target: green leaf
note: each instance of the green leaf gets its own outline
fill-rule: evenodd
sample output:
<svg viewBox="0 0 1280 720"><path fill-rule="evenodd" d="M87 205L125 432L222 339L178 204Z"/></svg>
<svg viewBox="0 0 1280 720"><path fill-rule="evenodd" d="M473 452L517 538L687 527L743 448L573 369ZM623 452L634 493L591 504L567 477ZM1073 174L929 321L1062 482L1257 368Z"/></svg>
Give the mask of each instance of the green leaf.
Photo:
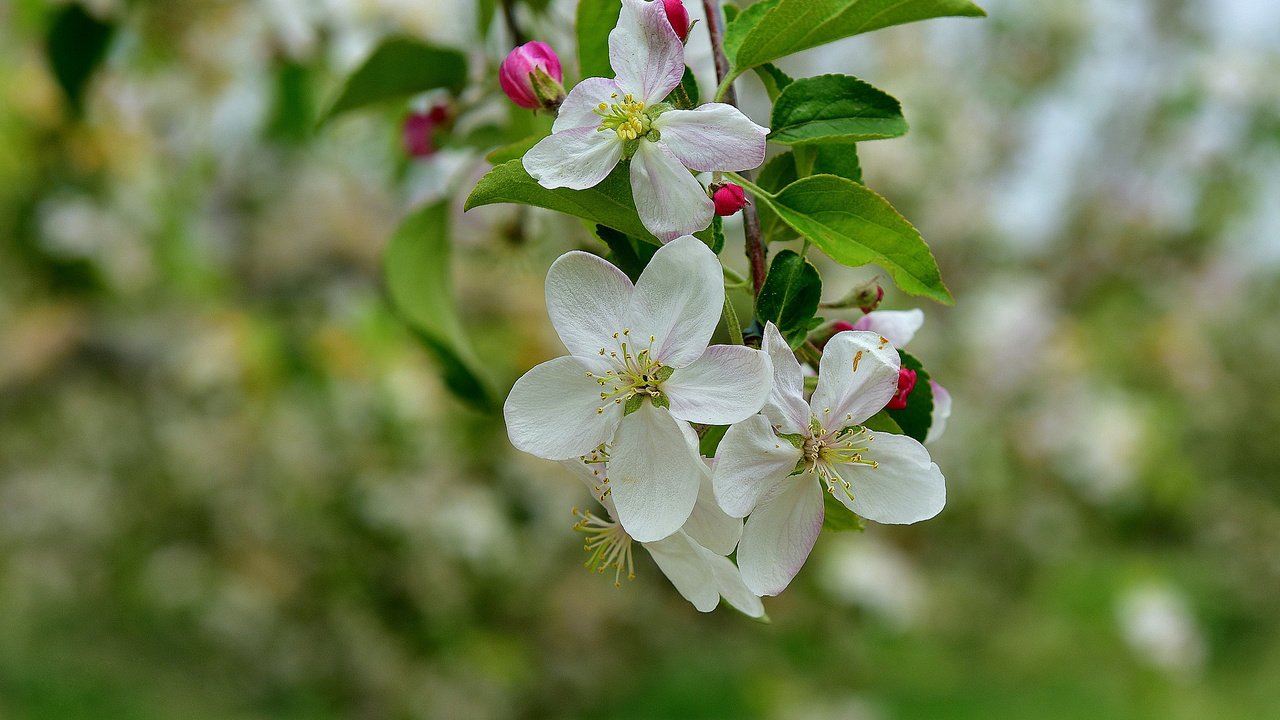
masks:
<svg viewBox="0 0 1280 720"><path fill-rule="evenodd" d="M702 456L709 457L714 457L720 443L729 428L727 425L712 425L706 427L705 431L701 434L699 451Z"/></svg>
<svg viewBox="0 0 1280 720"><path fill-rule="evenodd" d="M486 161L495 165L500 165L513 160L519 160L531 148L546 136L546 132L540 132L495 149L488 153L485 157Z"/></svg>
<svg viewBox="0 0 1280 720"><path fill-rule="evenodd" d="M486 37L491 26L497 10L498 0L478 0L476 7L476 18L478 35L482 38Z"/></svg>
<svg viewBox="0 0 1280 720"><path fill-rule="evenodd" d="M832 532L845 532L852 531L861 532L865 530L865 524L863 519L844 506L835 496L824 488L823 492L824 500L824 517L822 530ZM843 491L837 488L837 492Z"/></svg>
<svg viewBox="0 0 1280 720"><path fill-rule="evenodd" d="M917 371L917 379L913 391L908 395L907 408L885 410L901 428L901 433L911 437L922 443L927 436L932 421L933 407L933 391L929 382L930 376L918 359L905 351L899 349L902 367L906 369L911 369Z"/></svg>
<svg viewBox="0 0 1280 720"><path fill-rule="evenodd" d="M276 72L276 89L275 102L266 131L269 136L288 142L299 142L305 140L313 130L315 106L312 89L312 72L307 65L290 60L286 60L281 63Z"/></svg>
<svg viewBox="0 0 1280 720"><path fill-rule="evenodd" d="M384 256L384 280L391 307L442 365L446 385L456 395L479 409L491 410L495 407L489 387L478 370L479 364L463 332L451 290L449 258L450 252L447 202L439 202L424 207L406 218L391 239Z"/></svg>
<svg viewBox="0 0 1280 720"><path fill-rule="evenodd" d="M89 81L104 59L115 31L115 25L98 19L89 13L79 3L71 3L56 12L46 39L46 50L51 69L74 115L79 115L82 109L83 97Z"/></svg>
<svg viewBox="0 0 1280 720"><path fill-rule="evenodd" d="M596 235L611 249L607 259L624 272L633 282L637 281L640 275L658 249L656 245L633 238L606 226L596 224Z"/></svg>
<svg viewBox="0 0 1280 720"><path fill-rule="evenodd" d="M578 5L577 18L578 53L580 70L583 78L594 77L603 77L608 78L614 75L609 59L608 40L609 33L617 25L621 10L621 0L581 0Z"/></svg>
<svg viewBox="0 0 1280 720"><path fill-rule="evenodd" d="M771 102L776 101L782 91L795 81L773 64L766 63L755 68L754 69L762 83Z"/></svg>
<svg viewBox="0 0 1280 720"><path fill-rule="evenodd" d="M777 155L764 166L756 182L760 187L769 192L775 194L801 177L816 174L831 174L860 183L862 176L855 143L834 145L798 145L795 150ZM788 225L765 203L756 207L763 239L767 243L788 241L797 238L796 232ZM803 172L796 165L804 165Z"/></svg>
<svg viewBox="0 0 1280 720"><path fill-rule="evenodd" d="M841 75L825 75L795 81L785 87L779 95L772 111L770 140L782 144L794 145L824 143L845 143L902 136L909 128L902 114L900 104L895 98L854 77Z"/></svg>
<svg viewBox="0 0 1280 720"><path fill-rule="evenodd" d="M712 251L718 255L723 249L725 242L725 236L723 230L723 218L717 215L713 217L711 225L703 230L694 233L694 236L702 240Z"/></svg>
<svg viewBox="0 0 1280 720"><path fill-rule="evenodd" d="M761 323L772 321L788 341L804 337L817 310L821 294L821 280L816 268L803 257L792 250L787 249L775 254L756 303L756 314Z"/></svg>
<svg viewBox="0 0 1280 720"><path fill-rule="evenodd" d="M942 16L986 16L981 8L967 0L766 0L749 7L739 15L726 31L725 50L738 75L745 70L809 48L881 28Z"/></svg>
<svg viewBox="0 0 1280 720"><path fill-rule="evenodd" d="M693 109L698 105L700 97L697 81L690 68L686 66L680 83L667 97L664 101L680 109Z"/></svg>
<svg viewBox="0 0 1280 720"><path fill-rule="evenodd" d="M862 424L869 429L878 432L897 434L905 434L902 429L894 419L889 414L888 410L882 410Z"/></svg>
<svg viewBox="0 0 1280 720"><path fill-rule="evenodd" d="M521 160L512 160L495 167L481 179L466 201L465 210L494 203L517 203L541 207L562 212L613 228L626 234L656 244L658 240L645 229L636 212L631 192L627 164L620 164L601 184L586 190L546 189L533 180L523 168Z"/></svg>
<svg viewBox="0 0 1280 720"><path fill-rule="evenodd" d="M434 89L445 88L456 94L466 85L467 69L464 55L455 50L436 47L412 38L398 36L385 39L347 80L342 90L321 119L321 124L344 112L383 101L400 98Z"/></svg>
<svg viewBox="0 0 1280 720"><path fill-rule="evenodd" d="M916 229L880 196L857 182L831 175L816 175L795 181L776 194L770 194L739 176L734 177L763 205L768 205L781 219L839 263L852 267L875 263L884 268L904 292L933 299L943 304L952 304L954 300L943 283L933 255Z"/></svg>

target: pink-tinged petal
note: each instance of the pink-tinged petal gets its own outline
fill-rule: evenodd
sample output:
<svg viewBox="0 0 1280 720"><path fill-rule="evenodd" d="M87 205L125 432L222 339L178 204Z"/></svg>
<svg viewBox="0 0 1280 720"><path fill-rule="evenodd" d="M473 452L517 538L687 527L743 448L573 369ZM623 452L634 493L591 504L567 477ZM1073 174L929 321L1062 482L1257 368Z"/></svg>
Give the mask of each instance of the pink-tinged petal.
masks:
<svg viewBox="0 0 1280 720"><path fill-rule="evenodd" d="M624 316L630 304L633 286L625 274L610 263L595 255L579 251L571 251L558 258L548 271L545 289L547 311L555 328L566 348L574 355L598 359L600 349L617 346L611 335L623 329Z"/></svg>
<svg viewBox="0 0 1280 720"><path fill-rule="evenodd" d="M609 34L610 61L620 87L635 95L635 99L650 105L661 101L681 82L684 70L684 47L668 20L662 3L639 0L623 0L618 24Z"/></svg>
<svg viewBox="0 0 1280 720"><path fill-rule="evenodd" d="M649 543L667 537L679 530L689 517L694 507L705 467L696 450L690 447L676 419L666 410L644 402L635 412L624 417L619 424L611 446L608 467L609 485L619 521L634 540Z"/></svg>
<svg viewBox="0 0 1280 720"><path fill-rule="evenodd" d="M733 517L745 517L758 507L763 498L768 497L780 483L796 481L788 477L802 457L802 452L787 440L777 437L767 419L761 415L756 415L730 427L718 446L716 463L713 472L713 485L717 501L724 512Z"/></svg>
<svg viewBox="0 0 1280 720"><path fill-rule="evenodd" d="M714 214L714 204L703 187L662 143L640 141L638 150L631 160L630 177L633 195L638 214L646 229L664 242L705 229L710 223Z"/></svg>
<svg viewBox="0 0 1280 720"><path fill-rule="evenodd" d="M721 555L727 555L733 552L741 535L742 523L740 519L728 516L718 505L713 491L710 472L703 475L694 509L682 529L686 533L702 546Z"/></svg>
<svg viewBox="0 0 1280 720"><path fill-rule="evenodd" d="M755 595L777 595L785 588L799 571L812 550L822 526L824 514L823 490L811 475L802 475L790 479L780 491L760 504L748 519L738 548L737 557L743 581Z"/></svg>
<svg viewBox="0 0 1280 720"><path fill-rule="evenodd" d="M602 118L596 111L600 103L611 104L616 103L622 92L614 80L603 78L587 78L576 85L569 93L560 107L552 128L553 132L561 132L567 130L581 128L600 128Z"/></svg>
<svg viewBox="0 0 1280 720"><path fill-rule="evenodd" d="M707 560L708 552L682 531L661 540L643 544L659 568L681 595L701 612L710 612L718 605L720 597L714 572Z"/></svg>
<svg viewBox="0 0 1280 720"><path fill-rule="evenodd" d="M581 190L593 187L603 181L620 161L622 154L622 145L615 132L598 132L595 128L577 128L555 133L541 140L523 156L522 164L531 177L547 189L564 188Z"/></svg>
<svg viewBox="0 0 1280 720"><path fill-rule="evenodd" d="M661 114L653 124L660 134L661 141L686 167L700 171L740 171L753 169L764 163L767 129L756 124L734 106L720 103L709 103L692 110L672 110Z"/></svg>
<svg viewBox="0 0 1280 720"><path fill-rule="evenodd" d="M938 466L933 463L925 447L911 437L885 433L871 433L872 439L862 457L879 463L877 467L851 464L838 466L838 471L852 486L852 499L838 489L833 495L850 509L866 519L888 524L909 524L929 519L937 515L945 506L946 494L944 478Z"/></svg>
<svg viewBox="0 0 1280 720"><path fill-rule="evenodd" d="M861 423L885 407L896 392L901 359L892 345L876 333L860 331L847 331L836 334L826 345L820 364L818 382L810 403L813 414L820 420L824 429L830 431Z"/></svg>
<svg viewBox="0 0 1280 720"><path fill-rule="evenodd" d="M930 383L933 393L933 410L930 428L925 439L926 444L934 442L944 434L951 413L952 401L950 393L942 386L931 379Z"/></svg>
<svg viewBox="0 0 1280 720"><path fill-rule="evenodd" d="M878 310L867 314L853 324L853 329L874 332L884 337L897 348L901 348L911 341L918 330L922 327L924 320L924 315L922 311L917 309L902 311Z"/></svg>
<svg viewBox="0 0 1280 720"><path fill-rule="evenodd" d="M694 362L675 371L662 385L662 390L666 395L673 416L691 422L718 425L729 425L743 420L761 410L770 391L771 368L769 356L761 351L739 345L719 345L710 347Z"/></svg>
<svg viewBox="0 0 1280 720"><path fill-rule="evenodd" d="M810 408L803 396L803 370L790 347L772 322L767 322L765 328L762 349L769 354L773 370L772 389L763 411L773 424L780 427L783 433L805 433L810 419Z"/></svg>
<svg viewBox="0 0 1280 720"><path fill-rule="evenodd" d="M608 367L603 363L594 363L579 357L560 357L533 367L515 383L504 405L504 416L510 440L516 448L539 457L554 460L566 459L587 453L611 438L622 414L622 407L612 402L601 403L599 385L586 374L592 372L603 373Z"/></svg>
<svg viewBox="0 0 1280 720"><path fill-rule="evenodd" d="M704 549L703 554L714 574L719 594L732 606L749 617L756 618L763 617L765 613L760 598L749 589L742 579L739 569L729 559L714 555Z"/></svg>
<svg viewBox="0 0 1280 720"><path fill-rule="evenodd" d="M652 347L651 356L669 367L684 368L702 356L719 321L724 301L723 276L719 261L707 246L696 238L689 236L674 240L656 252L637 281L624 324L637 347ZM648 345L650 336L655 339Z"/></svg>

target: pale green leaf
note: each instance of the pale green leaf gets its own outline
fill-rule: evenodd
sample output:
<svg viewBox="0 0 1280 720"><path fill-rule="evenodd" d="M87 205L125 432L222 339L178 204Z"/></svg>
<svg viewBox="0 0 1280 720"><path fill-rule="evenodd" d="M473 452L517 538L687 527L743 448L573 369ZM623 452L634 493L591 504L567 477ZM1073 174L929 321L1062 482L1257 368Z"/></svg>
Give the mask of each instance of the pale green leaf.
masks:
<svg viewBox="0 0 1280 720"><path fill-rule="evenodd" d="M583 78L594 77L604 77L609 78L615 76L610 64L608 44L608 35L617 23L621 12L621 0L581 0L578 5L576 18L577 24L578 54L580 70Z"/></svg>
<svg viewBox="0 0 1280 720"><path fill-rule="evenodd" d="M466 60L463 54L455 50L436 47L408 37L392 37L383 41L347 80L342 90L321 119L322 124L337 115L353 109L388 100L403 98L433 89L445 88L455 93L460 92L467 80Z"/></svg>

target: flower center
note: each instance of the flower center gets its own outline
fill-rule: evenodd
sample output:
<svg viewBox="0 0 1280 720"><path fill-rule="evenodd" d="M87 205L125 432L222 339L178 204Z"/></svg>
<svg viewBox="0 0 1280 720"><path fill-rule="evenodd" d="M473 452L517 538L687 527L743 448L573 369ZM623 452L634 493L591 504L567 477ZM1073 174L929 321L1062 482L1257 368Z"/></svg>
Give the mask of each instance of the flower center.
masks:
<svg viewBox="0 0 1280 720"><path fill-rule="evenodd" d="M595 380L602 388L600 395L602 401L611 401L617 404L627 403L627 412L633 411L646 396L661 406L667 405L661 389L661 383L670 377L675 370L664 365L653 357L653 345L656 340L655 336L649 336L647 346L637 351L637 346L630 334L630 329L625 329L620 333L615 332L612 337L618 341L618 350L601 348L598 353L611 361L613 367L602 375L588 371L587 376ZM604 405L596 409L598 413L604 413Z"/></svg>
<svg viewBox="0 0 1280 720"><path fill-rule="evenodd" d="M623 142L633 141L646 136L652 128L652 119L646 111L645 102L635 100L632 94L628 93L619 102L617 93L612 93L611 98L616 101L612 104L601 102L594 111L602 118L598 131L613 130Z"/></svg>
<svg viewBox="0 0 1280 720"><path fill-rule="evenodd" d="M603 574L609 567L615 570L614 586L619 588L624 570L629 581L635 578L632 551L632 540L619 523L598 517L589 512L583 512L574 507L573 512L579 521L573 526L574 530L585 534L584 550L591 554L583 566Z"/></svg>
<svg viewBox="0 0 1280 720"><path fill-rule="evenodd" d="M866 428L858 425L848 426L830 433L823 429L815 417L811 422L811 433L804 440L802 448L802 462L804 472L817 475L826 486L828 491L834 495L838 486L849 499L853 499L851 484L840 475L837 466L855 464L868 466L873 469L878 469L878 462L863 457L863 453L869 452L871 442L875 439Z"/></svg>

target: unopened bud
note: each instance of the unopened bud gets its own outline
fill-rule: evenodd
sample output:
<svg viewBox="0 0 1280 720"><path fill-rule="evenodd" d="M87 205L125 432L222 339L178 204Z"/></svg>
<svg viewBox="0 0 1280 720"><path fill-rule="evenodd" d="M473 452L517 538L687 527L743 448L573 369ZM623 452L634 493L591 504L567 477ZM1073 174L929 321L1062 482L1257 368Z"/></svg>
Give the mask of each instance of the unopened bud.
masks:
<svg viewBox="0 0 1280 720"><path fill-rule="evenodd" d="M892 399L888 403L886 407L893 410L898 410L906 408L908 397L915 387L917 379L917 372L911 369L901 368L899 374L897 386L897 391Z"/></svg>
<svg viewBox="0 0 1280 720"><path fill-rule="evenodd" d="M544 108L555 111L566 96L561 82L562 70L559 58L550 46L542 42L534 41L517 47L511 51L501 64L499 74L500 85L509 98L519 106L530 109Z"/></svg>
<svg viewBox="0 0 1280 720"><path fill-rule="evenodd" d="M668 20L679 38L682 42L686 41L690 30L690 22L688 14L682 0L662 0Z"/></svg>
<svg viewBox="0 0 1280 720"><path fill-rule="evenodd" d="M843 297L833 302L823 303L822 307L836 309L857 307L864 313L870 313L878 307L884 296L884 289L880 286L878 278L874 278L862 285L854 287Z"/></svg>
<svg viewBox="0 0 1280 720"><path fill-rule="evenodd" d="M408 155L419 158L432 156L436 151L434 137L436 130L449 120L449 108L444 105L436 105L426 112L412 112L405 118L402 129L402 143L405 151Z"/></svg>
<svg viewBox="0 0 1280 720"><path fill-rule="evenodd" d="M730 216L739 211L749 203L741 186L733 183L726 183L713 188L712 197L716 214L722 216Z"/></svg>

